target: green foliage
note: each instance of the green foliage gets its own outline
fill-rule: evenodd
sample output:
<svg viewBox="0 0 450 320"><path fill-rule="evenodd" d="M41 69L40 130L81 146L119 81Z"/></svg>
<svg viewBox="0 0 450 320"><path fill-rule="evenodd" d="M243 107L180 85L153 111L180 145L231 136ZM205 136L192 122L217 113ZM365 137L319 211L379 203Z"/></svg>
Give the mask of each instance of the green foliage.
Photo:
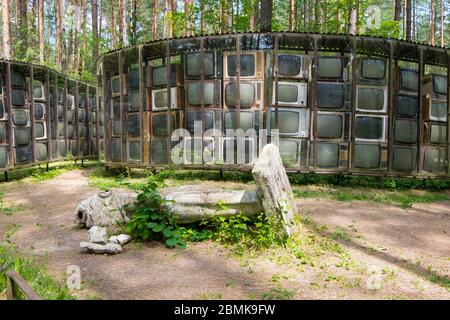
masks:
<svg viewBox="0 0 450 320"><path fill-rule="evenodd" d="M40 167L34 168L32 172L31 173L31 177L36 181L43 181L47 180L52 179L60 175L69 171L77 169L77 167L73 164L67 164L60 167L55 167L49 168L48 172L44 167Z"/></svg>
<svg viewBox="0 0 450 320"><path fill-rule="evenodd" d="M262 299L265 300L292 300L295 296L295 291L292 291L282 287L278 284L267 292L262 295Z"/></svg>

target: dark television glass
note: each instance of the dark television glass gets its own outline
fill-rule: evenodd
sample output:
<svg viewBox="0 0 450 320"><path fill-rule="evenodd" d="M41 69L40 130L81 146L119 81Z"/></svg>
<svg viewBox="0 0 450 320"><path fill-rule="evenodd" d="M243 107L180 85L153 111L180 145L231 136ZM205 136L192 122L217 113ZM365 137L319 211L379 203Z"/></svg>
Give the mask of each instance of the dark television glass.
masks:
<svg viewBox="0 0 450 320"><path fill-rule="evenodd" d="M356 168L367 169L374 169L380 167L381 159L381 147L378 145L355 144L355 149L354 164Z"/></svg>
<svg viewBox="0 0 450 320"><path fill-rule="evenodd" d="M418 90L419 80L419 76L417 71L408 69L400 69L400 86L401 90L413 91L417 91Z"/></svg>
<svg viewBox="0 0 450 320"><path fill-rule="evenodd" d="M95 126L91 128L91 136L92 138L96 138L97 134L97 129Z"/></svg>
<svg viewBox="0 0 450 320"><path fill-rule="evenodd" d="M167 137L169 133L167 128L168 124L167 119L168 121L168 116L167 112L162 114L154 115L152 117L152 135L156 137ZM176 119L175 115L171 114L170 116L171 122L171 128L173 131L176 127Z"/></svg>
<svg viewBox="0 0 450 320"><path fill-rule="evenodd" d="M67 110L66 113L67 120L70 124L71 123L73 122L75 118L74 111L72 110Z"/></svg>
<svg viewBox="0 0 450 320"><path fill-rule="evenodd" d="M64 122L59 122L58 125L58 136L60 137L64 137L65 133L64 132L65 127L64 126Z"/></svg>
<svg viewBox="0 0 450 320"><path fill-rule="evenodd" d="M72 95L66 95L66 107L69 109L73 107L74 103L74 99Z"/></svg>
<svg viewBox="0 0 450 320"><path fill-rule="evenodd" d="M12 104L13 106L22 107L25 105L25 95L26 91L24 90L16 89L12 89L11 92L11 98Z"/></svg>
<svg viewBox="0 0 450 320"><path fill-rule="evenodd" d="M419 107L419 103L418 98L414 96L403 95L399 94L397 98L396 114L399 116L416 117Z"/></svg>
<svg viewBox="0 0 450 320"><path fill-rule="evenodd" d="M112 105L112 114L114 118L120 118L121 110L120 101L121 100L116 98L111 101Z"/></svg>
<svg viewBox="0 0 450 320"><path fill-rule="evenodd" d="M20 147L16 147L16 162L20 164L30 163L32 160L32 149L31 144L30 146Z"/></svg>
<svg viewBox="0 0 450 320"><path fill-rule="evenodd" d="M141 159L141 145L140 141L129 141L128 144L128 159L134 161L140 161Z"/></svg>
<svg viewBox="0 0 450 320"><path fill-rule="evenodd" d="M139 68L135 67L137 68L131 68L129 71L128 78L128 82L129 88L139 88Z"/></svg>
<svg viewBox="0 0 450 320"><path fill-rule="evenodd" d="M417 121L413 120L403 119L396 119L395 122L395 127L394 138L395 142L402 143L416 143L417 141Z"/></svg>
<svg viewBox="0 0 450 320"><path fill-rule="evenodd" d="M44 97L43 86L41 85L35 84L33 87L33 98L36 99L44 99Z"/></svg>
<svg viewBox="0 0 450 320"><path fill-rule="evenodd" d="M61 157L65 157L67 153L66 144L64 140L60 140L58 143L58 148L59 154Z"/></svg>
<svg viewBox="0 0 450 320"><path fill-rule="evenodd" d="M416 161L417 153L416 149L396 146L394 146L392 156L392 168L397 171L402 172L414 172L416 168Z"/></svg>
<svg viewBox="0 0 450 320"><path fill-rule="evenodd" d="M37 119L42 119L44 116L44 108L45 108L44 104L38 103L34 103L34 117Z"/></svg>
<svg viewBox="0 0 450 320"><path fill-rule="evenodd" d="M16 70L11 70L11 76L10 80L11 82L11 86L22 87L26 87L26 81L25 76L23 73Z"/></svg>
<svg viewBox="0 0 450 320"><path fill-rule="evenodd" d="M3 86L1 76L0 74L0 96L4 95L3 94Z"/></svg>
<svg viewBox="0 0 450 320"><path fill-rule="evenodd" d="M356 116L356 138L363 139L367 139L376 140L384 138L382 135L383 133L384 122L384 118L380 117L364 116Z"/></svg>
<svg viewBox="0 0 450 320"><path fill-rule="evenodd" d="M111 139L109 144L110 158L111 161L115 161L120 162L122 159L122 140L120 139Z"/></svg>
<svg viewBox="0 0 450 320"><path fill-rule="evenodd" d="M37 139L44 138L45 136L45 124L41 122L36 122L35 125L34 129L35 131L35 138Z"/></svg>
<svg viewBox="0 0 450 320"><path fill-rule="evenodd" d="M4 123L0 123L0 143L2 143L5 139L6 136L5 125Z"/></svg>
<svg viewBox="0 0 450 320"><path fill-rule="evenodd" d="M64 109L63 105L59 104L57 104L57 111L58 119L61 119L59 120L63 119L64 115Z"/></svg>
<svg viewBox="0 0 450 320"><path fill-rule="evenodd" d="M441 144L447 143L446 142L446 135L447 127L445 126L435 124L431 124L430 127L429 139L430 143Z"/></svg>
<svg viewBox="0 0 450 320"><path fill-rule="evenodd" d="M361 74L363 78L377 80L381 80L385 78L386 71L386 61L383 59L363 58L361 67L362 69Z"/></svg>
<svg viewBox="0 0 450 320"><path fill-rule="evenodd" d="M57 91L57 102L61 104L63 103L63 100L64 92L62 88L58 88Z"/></svg>
<svg viewBox="0 0 450 320"><path fill-rule="evenodd" d="M300 115L298 111L278 110L278 128L280 134L288 134L295 135L299 133L300 121ZM276 116L275 111L271 113L271 119L272 129L275 129L276 123Z"/></svg>
<svg viewBox="0 0 450 320"><path fill-rule="evenodd" d="M447 95L448 90L448 86L447 77L439 75L433 75L433 89L434 93L442 95Z"/></svg>
<svg viewBox="0 0 450 320"><path fill-rule="evenodd" d="M316 163L318 167L323 168L334 168L339 167L339 143L316 142L317 150L317 161Z"/></svg>
<svg viewBox="0 0 450 320"><path fill-rule="evenodd" d="M14 125L19 126L26 126L28 123L28 115L26 111L27 110L13 110L12 115L12 121Z"/></svg>
<svg viewBox="0 0 450 320"><path fill-rule="evenodd" d="M99 115L99 122L98 120L99 124L99 125L103 125L104 123L104 115L102 111Z"/></svg>
<svg viewBox="0 0 450 320"><path fill-rule="evenodd" d="M437 148L426 148L424 153L424 157L423 170L428 171L426 172L439 173L444 172L445 168L445 160L446 158L445 153L445 149Z"/></svg>
<svg viewBox="0 0 450 320"><path fill-rule="evenodd" d="M115 77L111 78L111 84L112 94L117 95L115 94L120 94L120 88L121 84L120 77Z"/></svg>
<svg viewBox="0 0 450 320"><path fill-rule="evenodd" d="M112 134L116 136L120 136L122 133L122 122L119 120L114 120L112 124Z"/></svg>
<svg viewBox="0 0 450 320"><path fill-rule="evenodd" d="M328 79L340 79L342 76L342 72L343 68L342 64L343 60L339 57L329 57L321 56L323 57L319 57L318 64L318 68L317 75L319 78Z"/></svg>
<svg viewBox="0 0 450 320"><path fill-rule="evenodd" d="M294 55L285 54L281 54L279 55L278 56L278 72L280 76L283 76L290 77L299 75L301 73L302 65L302 60L300 56Z"/></svg>
<svg viewBox="0 0 450 320"><path fill-rule="evenodd" d="M240 128L244 130L245 131L249 129L254 129L255 117L255 115L253 111L249 111L241 110L240 113ZM224 114L224 129L235 129L237 124L236 115L236 111L225 111Z"/></svg>
<svg viewBox="0 0 450 320"><path fill-rule="evenodd" d="M253 106L255 99L255 84L251 83L240 83L240 108L249 108ZM237 83L228 83L225 88L225 102L227 107L236 107L237 103Z"/></svg>
<svg viewBox="0 0 450 320"><path fill-rule="evenodd" d="M316 132L318 138L335 139L339 139L342 137L343 125L343 116L338 114L317 114L317 127Z"/></svg>
<svg viewBox="0 0 450 320"><path fill-rule="evenodd" d="M75 136L74 132L75 133L74 125L70 124L69 124L67 128L68 130L68 137L69 139L73 139Z"/></svg>
<svg viewBox="0 0 450 320"><path fill-rule="evenodd" d="M168 163L167 146L168 148L167 140L163 139L165 140L152 140L151 143L151 153L152 163L155 164L164 164Z"/></svg>
<svg viewBox="0 0 450 320"><path fill-rule="evenodd" d="M167 90L164 89L164 90L154 92L154 108L160 109L169 107L168 106L168 99Z"/></svg>
<svg viewBox="0 0 450 320"><path fill-rule="evenodd" d="M189 111L187 112L186 113L186 128L190 133L194 133L195 120L196 121L201 121L201 111ZM205 110L204 113L204 121L203 125L206 132L206 130L214 128L214 112Z"/></svg>
<svg viewBox="0 0 450 320"><path fill-rule="evenodd" d="M185 60L186 68L186 75L189 77L201 77L200 69L201 70L201 53L192 53L186 55L186 62ZM210 53L204 52L204 71L203 73L205 77L210 77L214 76L214 53Z"/></svg>
<svg viewBox="0 0 450 320"><path fill-rule="evenodd" d="M243 53L241 54L240 55L240 76L243 77L250 77L255 75L256 63L254 54L247 54ZM237 57L236 55L229 55L227 58L227 70L228 76L232 77L236 77Z"/></svg>
<svg viewBox="0 0 450 320"><path fill-rule="evenodd" d="M140 115L138 114L134 115L128 115L126 122L126 129L129 136L136 137L140 136Z"/></svg>
<svg viewBox="0 0 450 320"><path fill-rule="evenodd" d="M47 159L47 145L44 143L36 143L36 159L39 161L46 161Z"/></svg>
<svg viewBox="0 0 450 320"><path fill-rule="evenodd" d="M131 90L129 96L129 111L131 112L140 110L140 95L139 90Z"/></svg>
<svg viewBox="0 0 450 320"><path fill-rule="evenodd" d="M165 67L156 67L152 69L152 86L154 87L163 86L167 86L167 67L163 66ZM173 65L171 65L171 73L175 70ZM172 78L172 73L171 76Z"/></svg>
<svg viewBox="0 0 450 320"><path fill-rule="evenodd" d="M278 87L278 100L279 102L290 103L297 103L298 97L298 88L299 87L294 84L280 84L279 82Z"/></svg>
<svg viewBox="0 0 450 320"><path fill-rule="evenodd" d="M358 90L358 109L374 111L382 111L384 108L384 101L385 103L384 95L385 93L383 89L379 89L375 87L370 88L364 87L360 87Z"/></svg>
<svg viewBox="0 0 450 320"><path fill-rule="evenodd" d="M191 105L201 105L201 82L193 82L188 84L188 104ZM214 83L209 82L205 82L204 85L204 105L209 106L207 105L212 105L214 102L214 91L215 87Z"/></svg>
<svg viewBox="0 0 450 320"><path fill-rule="evenodd" d="M85 120L85 110L80 108L78 108L78 121L80 122L84 122Z"/></svg>
<svg viewBox="0 0 450 320"><path fill-rule="evenodd" d="M7 147L0 147L0 167L4 168L5 167L8 165L8 156Z"/></svg>
<svg viewBox="0 0 450 320"><path fill-rule="evenodd" d="M447 104L445 103L440 102L436 101L432 101L431 104L430 117L439 121L446 121L447 119Z"/></svg>
<svg viewBox="0 0 450 320"><path fill-rule="evenodd" d="M298 161L298 144L296 141L284 140L280 140L279 143L279 150L284 166L289 167L295 165Z"/></svg>
<svg viewBox="0 0 450 320"><path fill-rule="evenodd" d="M339 109L344 107L345 99L345 88L344 84L332 83L325 83L317 82L317 94L316 98L317 104L319 108L332 109Z"/></svg>
<svg viewBox="0 0 450 320"><path fill-rule="evenodd" d="M82 125L79 125L78 128L78 137L81 138L85 137L86 135L86 126Z"/></svg>
<svg viewBox="0 0 450 320"><path fill-rule="evenodd" d="M2 98L0 98L0 119L3 119L5 115L4 103Z"/></svg>
<svg viewBox="0 0 450 320"><path fill-rule="evenodd" d="M14 138L15 144L16 146L20 146L29 145L31 141L31 128L14 128Z"/></svg>

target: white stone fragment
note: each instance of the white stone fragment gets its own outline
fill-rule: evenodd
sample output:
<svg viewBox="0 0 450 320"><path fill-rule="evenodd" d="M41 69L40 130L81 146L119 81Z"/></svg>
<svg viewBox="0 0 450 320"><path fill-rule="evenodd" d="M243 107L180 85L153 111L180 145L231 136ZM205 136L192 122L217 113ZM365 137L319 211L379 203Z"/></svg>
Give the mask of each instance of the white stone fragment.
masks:
<svg viewBox="0 0 450 320"><path fill-rule="evenodd" d="M87 241L92 243L101 244L106 244L108 241L107 231L105 227L94 226L89 229L88 233L88 237Z"/></svg>
<svg viewBox="0 0 450 320"><path fill-rule="evenodd" d="M80 247L87 249L89 252L99 254L117 254L121 252L122 251L122 247L118 244L112 243L108 243L104 245L95 243L87 242L80 242Z"/></svg>

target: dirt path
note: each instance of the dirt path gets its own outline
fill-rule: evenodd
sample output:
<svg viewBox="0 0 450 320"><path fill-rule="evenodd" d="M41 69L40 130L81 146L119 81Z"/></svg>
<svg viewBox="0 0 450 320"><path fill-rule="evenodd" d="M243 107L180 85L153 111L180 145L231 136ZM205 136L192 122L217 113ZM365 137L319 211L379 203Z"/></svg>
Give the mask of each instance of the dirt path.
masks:
<svg viewBox="0 0 450 320"><path fill-rule="evenodd" d="M385 283L382 290L375 292L367 289L364 285L356 286L325 280L318 287L314 285L323 274L319 267L307 267L303 270L261 258L252 259L232 257L226 249L211 243L190 244L186 250L169 250L158 243L126 245L122 254L114 256L92 255L82 252L78 243L85 240L87 231L74 228L72 217L77 202L97 192L86 183L91 170L76 170L64 174L54 179L38 183L14 182L4 184L5 190L4 202L24 206L23 210L10 215L0 215L0 239L4 238L9 230L17 229L11 238L23 253L47 258L50 272L63 281L67 265L78 265L82 270L83 289L75 294L83 298L93 295L107 299L183 299L216 298L234 299L257 298L275 286L274 274L289 275L279 283L295 292L295 298L367 298L415 298L450 299L449 290L427 280L433 273L427 269L429 265L440 275L449 275L450 243L450 202L415 206L407 211L390 206L360 203L356 204L317 200L300 200L299 205L301 213L310 215L315 222L328 225L325 236L332 237L337 227L343 230L350 238L339 242L353 258L366 267L375 266L389 270L392 280ZM361 277L361 273L346 270L346 278ZM327 272L335 272L331 257Z"/></svg>

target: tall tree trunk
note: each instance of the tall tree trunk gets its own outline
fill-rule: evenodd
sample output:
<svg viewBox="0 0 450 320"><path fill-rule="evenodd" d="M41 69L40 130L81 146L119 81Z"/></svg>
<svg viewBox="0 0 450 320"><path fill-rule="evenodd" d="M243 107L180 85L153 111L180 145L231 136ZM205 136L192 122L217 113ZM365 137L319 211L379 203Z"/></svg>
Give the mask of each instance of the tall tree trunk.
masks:
<svg viewBox="0 0 450 320"><path fill-rule="evenodd" d="M190 36L190 24L189 11L190 1L188 0L184 0L184 17L185 15L184 27L185 29L184 36ZM221 21L220 23L222 23L222 7L220 7L220 11Z"/></svg>
<svg viewBox="0 0 450 320"><path fill-rule="evenodd" d="M28 7L28 1L25 1L21 0L23 1L19 1L19 10L18 14L19 26L19 33L21 41L20 53L18 54L22 57L24 57L26 52L28 48L28 10L27 5Z"/></svg>
<svg viewBox="0 0 450 320"><path fill-rule="evenodd" d="M114 49L116 43L116 39L115 24L115 11L114 4L112 3L110 3L111 9L110 30L111 44L111 45Z"/></svg>
<svg viewBox="0 0 450 320"><path fill-rule="evenodd" d="M62 59L61 54L62 56L61 49L61 30L62 32L61 23L61 12L60 14L61 8L60 4L57 0L56 3L56 10L55 14L56 24L56 61L57 65L61 70L62 64Z"/></svg>
<svg viewBox="0 0 450 320"><path fill-rule="evenodd" d="M412 27L411 29L412 23L411 25L412 19L412 11L411 0L405 0L405 12L406 20L405 18L406 26L406 40L411 41L412 35Z"/></svg>
<svg viewBox="0 0 450 320"><path fill-rule="evenodd" d="M74 64L73 69L77 72L78 72L80 64L80 50L79 45L80 39L80 14L79 1L81 0L77 0L75 1L74 10L74 30L75 28L74 35Z"/></svg>
<svg viewBox="0 0 450 320"><path fill-rule="evenodd" d="M170 23L170 34L169 34L171 38L175 36L176 36L176 28L174 16L175 15L177 11L177 7L176 0L171 0L170 3L171 10L171 14L170 16L171 18Z"/></svg>
<svg viewBox="0 0 450 320"><path fill-rule="evenodd" d="M68 45L67 56L68 66L68 70L72 71L74 70L73 67L74 63L73 62L73 53L74 41L73 37L74 31L74 18L73 20L74 14L74 6L72 3L70 13L71 13L72 21L70 29L68 33Z"/></svg>
<svg viewBox="0 0 450 320"><path fill-rule="evenodd" d="M99 39L102 39L102 31L103 13L104 7L103 0L100 0L100 10L99 27L98 31L99 35ZM96 52L99 52L99 48L101 47L100 42L101 41L98 41L97 48L98 51Z"/></svg>
<svg viewBox="0 0 450 320"><path fill-rule="evenodd" d="M10 0L2 0L2 15L3 47L3 57L6 59L10 59L10 22L11 18L10 5Z"/></svg>
<svg viewBox="0 0 450 320"><path fill-rule="evenodd" d="M289 17L288 28L290 32L294 31L294 21L295 7L294 9L295 1L293 0L289 0Z"/></svg>
<svg viewBox="0 0 450 320"><path fill-rule="evenodd" d="M42 65L44 62L44 27L43 29L44 21L44 0L39 0L38 9L38 28L39 48L39 60Z"/></svg>
<svg viewBox="0 0 450 320"><path fill-rule="evenodd" d="M435 44L435 39L436 25L435 21L436 17L436 9L435 0L431 0L430 7L430 44L434 46Z"/></svg>
<svg viewBox="0 0 450 320"><path fill-rule="evenodd" d="M87 45L87 0L83 0L83 10L82 27L82 31L83 35L82 42L83 43L81 57L81 72L84 72L86 65Z"/></svg>
<svg viewBox="0 0 450 320"><path fill-rule="evenodd" d="M395 0L394 16L394 20L397 21L399 21L401 18L401 0Z"/></svg>
<svg viewBox="0 0 450 320"><path fill-rule="evenodd" d="M359 4L359 0L357 0L356 3L352 3L352 7L350 8L349 9L349 16L348 21L349 19L348 29L348 33L351 35L356 35L357 33L358 18Z"/></svg>
<svg viewBox="0 0 450 320"><path fill-rule="evenodd" d="M92 72L94 73L96 68L95 67L98 56L98 2L97 0L93 0L91 1L92 9Z"/></svg>
<svg viewBox="0 0 450 320"><path fill-rule="evenodd" d="M441 0L441 24L440 28L441 42L441 47L443 47L445 46L444 31L444 25L445 11L444 0Z"/></svg>
<svg viewBox="0 0 450 320"><path fill-rule="evenodd" d="M152 40L156 40L157 38L157 17L158 11L157 4L157 0L153 0L152 9Z"/></svg>
<svg viewBox="0 0 450 320"><path fill-rule="evenodd" d="M271 32L272 30L272 0L261 0L261 10L260 17L261 21L260 23L262 32Z"/></svg>

